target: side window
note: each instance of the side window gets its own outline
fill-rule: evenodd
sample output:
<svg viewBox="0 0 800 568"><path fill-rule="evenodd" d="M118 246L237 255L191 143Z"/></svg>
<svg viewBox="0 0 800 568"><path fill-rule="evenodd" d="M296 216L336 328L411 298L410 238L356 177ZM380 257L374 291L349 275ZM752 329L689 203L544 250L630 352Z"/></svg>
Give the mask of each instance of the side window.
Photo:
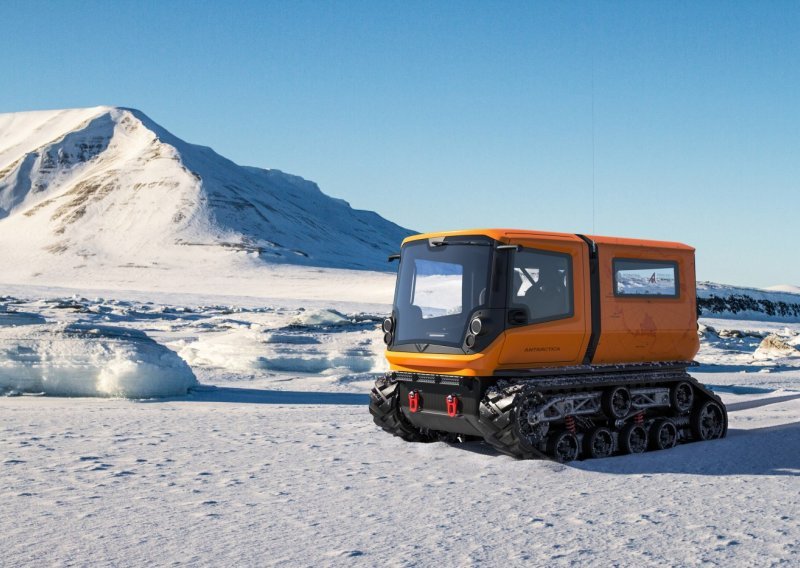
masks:
<svg viewBox="0 0 800 568"><path fill-rule="evenodd" d="M679 274L676 262L664 261L629 259L614 259L613 263L614 281L614 294L619 296L654 297L666 297L677 298L679 294Z"/></svg>
<svg viewBox="0 0 800 568"><path fill-rule="evenodd" d="M514 260L510 302L512 309L527 308L529 323L565 318L573 316L572 258L567 254L523 249L514 253Z"/></svg>

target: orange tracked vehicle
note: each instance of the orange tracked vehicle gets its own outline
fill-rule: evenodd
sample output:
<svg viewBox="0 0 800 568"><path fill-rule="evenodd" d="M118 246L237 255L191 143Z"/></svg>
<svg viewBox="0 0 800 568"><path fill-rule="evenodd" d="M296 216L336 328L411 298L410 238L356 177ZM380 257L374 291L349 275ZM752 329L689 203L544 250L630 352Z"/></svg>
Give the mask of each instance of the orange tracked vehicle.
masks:
<svg viewBox="0 0 800 568"><path fill-rule="evenodd" d="M561 461L670 448L681 442L721 438L727 434L727 413L720 399L687 373L698 350L694 249L679 243L504 229L488 229L414 235L402 242L399 267L392 314L382 322L390 372L376 381L369 404L376 425L408 441L459 440L481 438L504 453L523 458L547 457Z"/></svg>

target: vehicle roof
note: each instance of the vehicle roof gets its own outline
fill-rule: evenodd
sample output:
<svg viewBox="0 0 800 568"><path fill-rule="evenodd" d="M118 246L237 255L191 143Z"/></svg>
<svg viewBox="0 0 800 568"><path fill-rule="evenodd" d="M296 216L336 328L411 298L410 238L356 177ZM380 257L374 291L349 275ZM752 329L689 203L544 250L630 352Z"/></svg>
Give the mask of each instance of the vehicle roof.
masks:
<svg viewBox="0 0 800 568"><path fill-rule="evenodd" d="M519 239L529 238L563 240L581 240L578 234L518 229L498 228L482 228L453 231L431 232L412 235L403 240L403 244L414 241L432 238L443 237L483 235L501 242L512 242ZM583 235L599 245L605 244L627 246L667 248L681 250L694 251L694 247L678 242L591 235Z"/></svg>

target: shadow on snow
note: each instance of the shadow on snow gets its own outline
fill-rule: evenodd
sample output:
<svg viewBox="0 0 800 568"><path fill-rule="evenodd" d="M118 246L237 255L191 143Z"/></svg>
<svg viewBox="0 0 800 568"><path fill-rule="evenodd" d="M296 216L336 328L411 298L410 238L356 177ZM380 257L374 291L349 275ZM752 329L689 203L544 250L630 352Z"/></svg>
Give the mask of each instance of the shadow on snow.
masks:
<svg viewBox="0 0 800 568"><path fill-rule="evenodd" d="M800 476L800 422L749 430L730 429L726 438L712 441L686 444L666 451L650 452L640 455L579 462L574 466L581 470L616 474L651 474L670 473L717 476L750 475Z"/></svg>
<svg viewBox="0 0 800 568"><path fill-rule="evenodd" d="M775 373L785 371L798 370L798 367L765 362L760 364L756 363L748 364L716 364L704 363L690 369L690 373L744 373L746 374L759 373L766 371Z"/></svg>
<svg viewBox="0 0 800 568"><path fill-rule="evenodd" d="M308 392L300 391L286 391L229 387L204 387L191 390L189 394L185 396L143 400L144 403L150 403L178 401L212 402L246 404L297 405L357 405L366 407L369 403L369 395L357 393Z"/></svg>
<svg viewBox="0 0 800 568"><path fill-rule="evenodd" d="M800 476L800 423L790 424L750 430L731 429L725 439L680 445L670 450L647 452L643 454L619 456L609 458L571 462L564 466L588 472L623 475L630 474L646 475L655 474L681 474L719 476L761 475L784 476ZM453 448L476 454L497 457L504 456L486 443L473 441L460 444L449 444Z"/></svg>

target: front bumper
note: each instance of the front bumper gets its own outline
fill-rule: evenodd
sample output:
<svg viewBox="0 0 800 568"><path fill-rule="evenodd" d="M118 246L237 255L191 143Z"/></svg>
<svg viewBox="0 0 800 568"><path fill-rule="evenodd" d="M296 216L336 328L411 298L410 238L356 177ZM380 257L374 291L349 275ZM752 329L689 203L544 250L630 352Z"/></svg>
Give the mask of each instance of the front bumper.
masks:
<svg viewBox="0 0 800 568"><path fill-rule="evenodd" d="M475 436L484 436L478 423L480 401L487 385L481 378L405 372L390 372L390 378L398 383L399 404L402 412L409 422L418 428ZM416 411L412 411L412 398L417 398Z"/></svg>

